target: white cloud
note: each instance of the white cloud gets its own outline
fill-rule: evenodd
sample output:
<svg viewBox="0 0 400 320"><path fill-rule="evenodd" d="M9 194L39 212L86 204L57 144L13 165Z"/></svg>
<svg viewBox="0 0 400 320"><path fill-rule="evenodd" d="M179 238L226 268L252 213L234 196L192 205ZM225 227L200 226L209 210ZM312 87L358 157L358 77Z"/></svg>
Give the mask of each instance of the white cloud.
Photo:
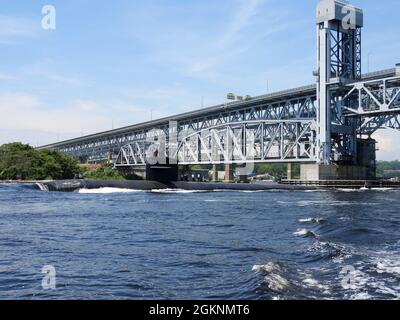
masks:
<svg viewBox="0 0 400 320"><path fill-rule="evenodd" d="M194 56L185 67L185 72L193 76L199 76L209 75L210 69L214 69L222 63L225 63L231 59L247 51L256 43L260 36L257 36L258 39L245 37L246 30L253 22L260 6L266 1L262 0L241 0L239 6L228 24L226 29L215 39L208 39L199 46L197 46L203 50L199 50L200 55Z"/></svg>
<svg viewBox="0 0 400 320"><path fill-rule="evenodd" d="M252 18L257 14L259 6L265 1L261 0L242 0L238 9L225 32L218 43L221 47L225 47L234 43L235 43L238 36L240 32L248 26Z"/></svg>
<svg viewBox="0 0 400 320"><path fill-rule="evenodd" d="M40 62L32 63L34 64L20 66L18 75L22 78L32 78L38 80L43 80L47 81L52 84L57 83L62 85L73 86L84 86L89 85L94 83L88 76L79 72L74 72L70 71L62 70L56 61L47 59Z"/></svg>
<svg viewBox="0 0 400 320"><path fill-rule="evenodd" d="M21 17L17 17L4 15L0 15L0 44L7 45L15 43L16 39L23 37L30 37L34 35L40 28L40 19L38 19L37 23L33 20Z"/></svg>
<svg viewBox="0 0 400 320"><path fill-rule="evenodd" d="M79 86L86 85L89 81L82 76L83 75L75 74L66 74L46 73L42 73L42 76L48 78L49 80L58 82L67 85L72 85Z"/></svg>
<svg viewBox="0 0 400 320"><path fill-rule="evenodd" d="M389 161L394 160L400 160L400 150L397 146L400 139L400 131L391 130L390 128L386 130L381 130L374 134L373 138L377 140L378 144L377 145L378 149L377 154L377 160L385 160Z"/></svg>
<svg viewBox="0 0 400 320"><path fill-rule="evenodd" d="M79 132L83 126L92 129L99 129L104 123L104 119L89 111L85 107L83 103L75 103L65 108L60 109L54 108L49 108L43 105L39 97L31 95L14 94L8 95L0 95L0 111L3 116L0 119L0 128L5 129L38 130L51 132L68 133Z"/></svg>
<svg viewBox="0 0 400 320"><path fill-rule="evenodd" d="M185 29L169 26L168 33L157 29L140 33L134 33L135 40L139 39L143 43L150 48L149 53L151 61L164 65L176 72L188 77L209 81L223 83L230 73L229 66L238 61L237 57L242 56L258 45L268 37L278 34L297 23L296 21L286 19L288 12L284 10L268 11L265 5L268 0L236 0L225 14L226 18L211 26L204 24L201 32L197 29ZM136 27L141 16L135 15L132 23ZM147 20L142 22L147 23Z"/></svg>
<svg viewBox="0 0 400 320"><path fill-rule="evenodd" d="M112 129L113 124L114 128L142 122L150 120L150 109L145 107L141 107L128 103L124 101L112 100L105 102L101 102L90 100L78 99L70 102L65 105L48 107L38 96L23 94L0 94L0 127L0 144L8 142L13 139L13 135L18 140L36 145L45 144L56 141L57 139L64 140L76 137L95 133ZM153 117L158 118L166 115L154 110Z"/></svg>
<svg viewBox="0 0 400 320"><path fill-rule="evenodd" d="M18 77L7 74L0 74L0 81L4 81L17 80L18 78Z"/></svg>

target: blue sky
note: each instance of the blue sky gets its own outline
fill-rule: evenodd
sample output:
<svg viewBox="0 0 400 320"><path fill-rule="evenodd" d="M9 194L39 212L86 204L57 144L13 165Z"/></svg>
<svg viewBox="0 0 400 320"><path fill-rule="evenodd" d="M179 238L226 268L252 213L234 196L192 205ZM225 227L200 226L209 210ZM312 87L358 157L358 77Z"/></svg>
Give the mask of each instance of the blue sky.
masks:
<svg viewBox="0 0 400 320"><path fill-rule="evenodd" d="M315 82L312 75L316 62L315 0L190 0L152 0L148 1L122 0L107 1L79 0L16 1L0 0L0 143L17 140L38 145L118 127L199 108L203 97L204 107L223 102L227 92L255 95L308 84ZM370 56L369 71L391 68L400 60L399 22L400 2L396 0L375 1L366 0L351 2L364 8L365 16L365 27L363 31L363 66L365 73L368 69L367 56ZM400 151L393 150L394 142L400 137L398 133L384 132L377 135L380 142L379 159L400 159ZM57 11L57 30L51 31L41 29L42 7L47 4L54 5Z"/></svg>

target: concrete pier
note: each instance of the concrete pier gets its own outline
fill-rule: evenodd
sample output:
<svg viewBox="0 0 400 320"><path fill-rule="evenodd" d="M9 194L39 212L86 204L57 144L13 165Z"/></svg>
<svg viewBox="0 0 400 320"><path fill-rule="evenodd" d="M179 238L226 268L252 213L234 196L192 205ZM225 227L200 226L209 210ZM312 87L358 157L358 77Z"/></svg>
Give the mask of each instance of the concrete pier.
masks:
<svg viewBox="0 0 400 320"><path fill-rule="evenodd" d="M151 181L164 182L177 181L178 179L178 165L162 165L159 164L155 165L147 165L146 168L146 180Z"/></svg>
<svg viewBox="0 0 400 320"><path fill-rule="evenodd" d="M353 163L351 162L336 162L328 165L322 164L301 164L301 169L300 180L305 181L312 181L345 180L349 181L366 180L376 180L376 141L372 139L357 139L357 156Z"/></svg>
<svg viewBox="0 0 400 320"><path fill-rule="evenodd" d="M300 180L305 181L325 181L332 180L330 181L341 180L369 180L374 178L370 176L369 170L366 166L350 165L346 165L332 164L328 165L318 164L301 164L301 175Z"/></svg>
<svg viewBox="0 0 400 320"><path fill-rule="evenodd" d="M234 180L234 176L233 165L231 164L226 164L225 167L225 182L233 182Z"/></svg>
<svg viewBox="0 0 400 320"><path fill-rule="evenodd" d="M218 169L217 165L213 165L212 172L212 182L217 182L218 180Z"/></svg>
<svg viewBox="0 0 400 320"><path fill-rule="evenodd" d="M293 165L292 163L288 163L287 168L287 178L288 180L292 180L293 178Z"/></svg>

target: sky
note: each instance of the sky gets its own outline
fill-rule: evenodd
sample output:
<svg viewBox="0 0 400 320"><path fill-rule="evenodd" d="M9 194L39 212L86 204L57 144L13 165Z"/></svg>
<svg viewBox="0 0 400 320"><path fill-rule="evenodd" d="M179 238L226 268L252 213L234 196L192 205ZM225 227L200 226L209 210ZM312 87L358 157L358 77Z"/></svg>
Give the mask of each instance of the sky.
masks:
<svg viewBox="0 0 400 320"><path fill-rule="evenodd" d="M12 141L19 141L36 146L129 125L225 102L227 92L253 96L314 83L312 72L316 67L316 50L315 9L317 0L134 0L97 1L93 0L32 0L28 1L0 0L0 144ZM398 19L400 0L358 0L351 3L364 8L365 24L363 31L363 72L392 68L400 61L400 23ZM385 130L377 133L375 137L379 142L378 159L383 160L400 159L400 149L393 148L400 137L400 132ZM42 7L50 4L56 8L56 30L42 29Z"/></svg>

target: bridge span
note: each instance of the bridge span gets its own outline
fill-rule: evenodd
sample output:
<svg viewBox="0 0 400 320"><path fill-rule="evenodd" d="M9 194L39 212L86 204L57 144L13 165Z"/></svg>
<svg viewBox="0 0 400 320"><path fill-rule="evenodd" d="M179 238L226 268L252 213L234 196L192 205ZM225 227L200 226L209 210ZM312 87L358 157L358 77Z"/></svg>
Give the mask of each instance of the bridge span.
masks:
<svg viewBox="0 0 400 320"><path fill-rule="evenodd" d="M375 141L371 136L379 129L400 129L400 65L390 69L362 75L361 68L361 31L364 23L363 10L336 0L323 0L317 5L318 65L314 73L317 80L315 84L219 105L148 122L43 146L38 149L55 149L71 155L83 162L112 161L116 167L136 167L159 164L187 165L198 164L203 165L265 163L302 163L302 177L307 180L334 179L372 179L375 174Z"/></svg>

